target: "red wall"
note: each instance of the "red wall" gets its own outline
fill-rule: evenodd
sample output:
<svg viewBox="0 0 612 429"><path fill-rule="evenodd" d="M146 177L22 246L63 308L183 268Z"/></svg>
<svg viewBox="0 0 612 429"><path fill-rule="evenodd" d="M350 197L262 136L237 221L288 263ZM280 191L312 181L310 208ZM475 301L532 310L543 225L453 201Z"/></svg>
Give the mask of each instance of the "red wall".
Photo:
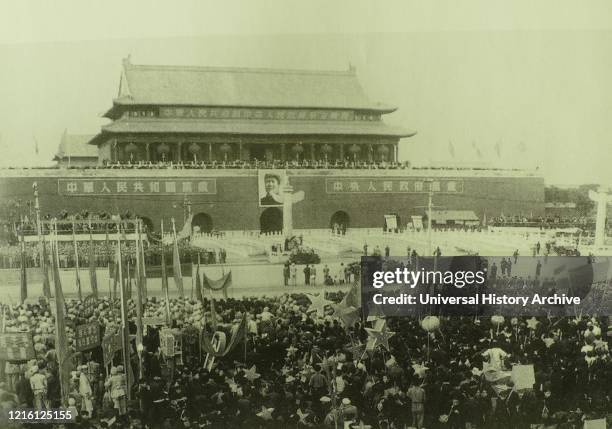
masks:
<svg viewBox="0 0 612 429"><path fill-rule="evenodd" d="M339 210L349 213L351 227L382 227L383 215L393 213L400 214L402 224L406 223L410 215L422 214L427 201L427 194L386 193L372 194L327 194L325 179L335 177L334 170L316 171L296 174L290 171L292 184L295 190L304 190L305 200L295 205L293 214L294 228L328 228L333 213ZM12 177L0 177L0 199L33 200L32 183L36 181L39 189L41 213L56 214L65 209L73 213L85 209L96 212L104 210L113 213L129 211L152 219L157 230L162 217L167 219L174 217L180 225L183 217L183 195L164 196L160 195L112 196L63 196L58 193L58 177L82 177L74 170L45 171L44 175L37 175L35 170L28 170L27 174L14 173ZM452 194L435 194L433 202L442 209L455 209L472 210L481 218L486 213L487 217L499 216L502 212L507 215L521 213L539 215L544 213L544 180L540 177L462 177L463 192ZM259 229L259 217L263 211L258 202L258 185L256 171L237 170L235 174L230 170L219 173L213 170L188 170L180 173L201 177L216 176L217 193L213 195L189 195L193 213L206 212L212 217L214 229L223 230L240 230ZM119 170L96 170L87 174L94 177L119 176L126 174ZM151 178L151 170L129 171L129 176L133 178L140 174ZM413 178L415 173L405 173L402 169L390 173L395 177L410 174ZM357 175L369 174L361 170L355 170ZM342 175L351 174L346 170L342 170ZM378 179L387 177L377 173Z"/></svg>

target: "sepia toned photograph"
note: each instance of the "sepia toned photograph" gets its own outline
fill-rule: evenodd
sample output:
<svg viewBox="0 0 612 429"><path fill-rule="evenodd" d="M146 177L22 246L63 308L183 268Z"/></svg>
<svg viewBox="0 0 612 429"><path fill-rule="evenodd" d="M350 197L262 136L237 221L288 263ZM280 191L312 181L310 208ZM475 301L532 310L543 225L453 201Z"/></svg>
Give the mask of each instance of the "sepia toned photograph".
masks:
<svg viewBox="0 0 612 429"><path fill-rule="evenodd" d="M432 1L293 0L161 1L0 0L0 428L157 429L215 428L228 429L612 429L612 217L608 216L612 199L612 3L602 0Z"/></svg>

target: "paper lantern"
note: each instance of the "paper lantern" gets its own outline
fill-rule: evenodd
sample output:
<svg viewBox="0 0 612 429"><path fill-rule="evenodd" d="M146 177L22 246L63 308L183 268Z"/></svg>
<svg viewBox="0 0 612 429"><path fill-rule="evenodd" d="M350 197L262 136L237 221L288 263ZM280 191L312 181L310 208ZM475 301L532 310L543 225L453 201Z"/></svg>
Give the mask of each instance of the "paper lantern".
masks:
<svg viewBox="0 0 612 429"><path fill-rule="evenodd" d="M505 320L503 316L499 315L495 315L491 317L491 321L494 325L498 326L504 323Z"/></svg>
<svg viewBox="0 0 612 429"><path fill-rule="evenodd" d="M426 316L421 322L421 326L425 331L430 332L434 331L438 329L440 325L440 321L438 317L434 316Z"/></svg>

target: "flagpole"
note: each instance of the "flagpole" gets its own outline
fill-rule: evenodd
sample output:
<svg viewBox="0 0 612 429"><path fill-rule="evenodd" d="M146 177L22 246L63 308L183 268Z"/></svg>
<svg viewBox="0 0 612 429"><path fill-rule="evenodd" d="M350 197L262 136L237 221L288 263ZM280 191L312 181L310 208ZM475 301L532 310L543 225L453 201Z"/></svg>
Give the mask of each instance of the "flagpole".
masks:
<svg viewBox="0 0 612 429"><path fill-rule="evenodd" d="M32 186L34 190L35 208L36 217L37 233L39 246L40 262L40 267L43 274L43 294L46 298L50 298L51 296L50 286L48 280L48 276L45 276L46 265L47 263L45 256L44 245L42 233L43 233L40 215L40 209L38 187L37 182L34 182Z"/></svg>
<svg viewBox="0 0 612 429"><path fill-rule="evenodd" d="M53 221L53 231L54 239L52 243L53 275L54 281L56 309L55 320L56 351L58 363L58 372L60 384L60 394L63 404L66 405L68 392L66 393L64 365L67 351L65 341L65 314L64 316L65 306L63 292L61 287L59 271L59 256L57 236L57 223L55 218Z"/></svg>
<svg viewBox="0 0 612 429"><path fill-rule="evenodd" d="M23 304L27 298L28 291L27 288L27 278L26 255L26 251L23 220L22 220L21 224L20 233L21 237L20 244L20 253L21 267L20 286L21 284L20 292L21 304Z"/></svg>
<svg viewBox="0 0 612 429"><path fill-rule="evenodd" d="M143 336L142 313L142 281L139 246L140 246L140 221L136 219L137 233L135 242L136 268L136 278L137 300L136 310L137 320L137 349L139 361L139 378L143 379L143 365L142 352Z"/></svg>
<svg viewBox="0 0 612 429"><path fill-rule="evenodd" d="M174 242L173 247L173 272L176 285L179 290L179 294L181 298L184 298L183 282L179 251L178 248L177 238L174 218L171 218L173 239Z"/></svg>
<svg viewBox="0 0 612 429"><path fill-rule="evenodd" d="M120 292L121 320L122 328L122 350L124 369L128 381L127 395L127 400L131 399L131 392L129 378L129 373L130 369L129 362L129 337L127 317L127 310L124 292L122 266L121 243L121 229L119 221L117 224L117 249L118 269Z"/></svg>
<svg viewBox="0 0 612 429"><path fill-rule="evenodd" d="M82 301L82 294L80 278L79 268L79 262L78 247L76 237L76 224L73 219L72 226L72 232L73 244L75 256L75 271L76 281L78 296L79 301Z"/></svg>
<svg viewBox="0 0 612 429"><path fill-rule="evenodd" d="M93 244L93 238L92 234L91 221L89 223L89 248L88 253L89 265L90 287L93 295L97 300L98 296L97 276L96 271L97 266L96 262L94 249Z"/></svg>
<svg viewBox="0 0 612 429"><path fill-rule="evenodd" d="M167 322L170 327L171 322L170 317L170 308L168 288L166 271L165 262L165 256L164 233L164 222L162 217L161 224L161 240L162 276L162 288L165 295L166 305Z"/></svg>
<svg viewBox="0 0 612 429"><path fill-rule="evenodd" d="M139 220L138 227L138 239L140 243L141 266L143 282L142 285L142 295L145 302L147 298L147 288L146 269L144 249L143 241L141 236L143 223L142 224L142 220Z"/></svg>

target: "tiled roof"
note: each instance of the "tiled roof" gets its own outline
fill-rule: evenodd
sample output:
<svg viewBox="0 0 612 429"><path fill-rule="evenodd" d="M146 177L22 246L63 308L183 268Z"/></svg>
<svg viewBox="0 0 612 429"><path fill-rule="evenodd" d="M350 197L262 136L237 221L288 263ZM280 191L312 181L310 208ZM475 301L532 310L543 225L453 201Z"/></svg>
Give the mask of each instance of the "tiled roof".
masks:
<svg viewBox="0 0 612 429"><path fill-rule="evenodd" d="M114 100L115 104L158 105L230 106L243 107L288 107L337 108L375 110L392 112L395 108L371 101L365 94L358 80L354 68L347 71L318 71L238 68L132 65L127 58L124 62L124 72L121 79L119 97Z"/></svg>
<svg viewBox="0 0 612 429"><path fill-rule="evenodd" d="M97 147L88 144L94 136L92 135L85 135L69 134L64 131L56 154L54 160L70 157L75 157L98 158L98 152Z"/></svg>
<svg viewBox="0 0 612 429"><path fill-rule="evenodd" d="M249 134L282 135L365 135L403 137L413 136L415 132L396 127L390 126L381 121L292 121L270 120L208 120L204 121L184 119L164 120L166 119L120 119L102 127L102 132L123 133L200 133L223 134Z"/></svg>

